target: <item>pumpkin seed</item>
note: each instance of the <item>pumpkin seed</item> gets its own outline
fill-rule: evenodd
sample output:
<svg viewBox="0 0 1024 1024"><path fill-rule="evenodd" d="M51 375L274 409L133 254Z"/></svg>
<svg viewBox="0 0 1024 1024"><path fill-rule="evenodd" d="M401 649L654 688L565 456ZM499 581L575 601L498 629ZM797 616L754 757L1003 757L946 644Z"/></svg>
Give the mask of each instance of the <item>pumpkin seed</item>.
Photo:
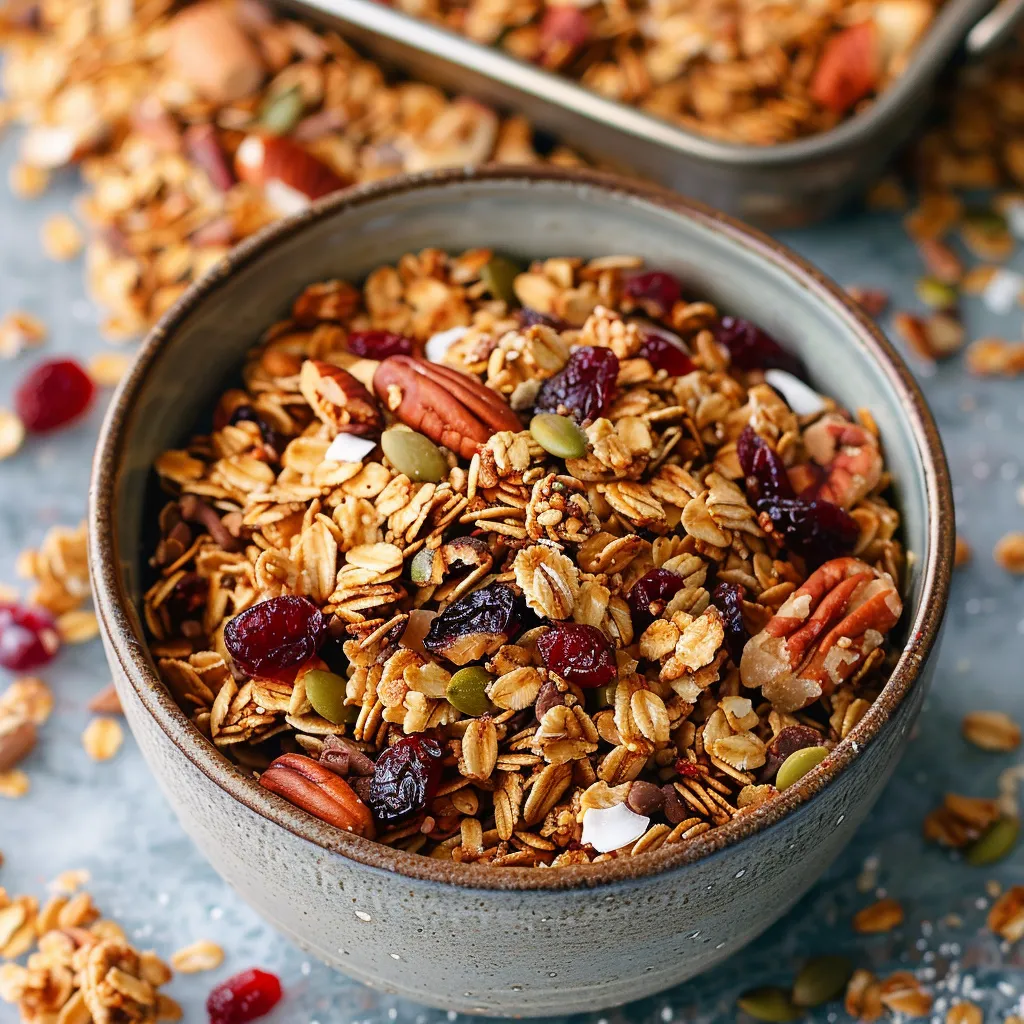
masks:
<svg viewBox="0 0 1024 1024"><path fill-rule="evenodd" d="M775 785L777 790L782 791L790 787L825 759L830 752L828 748L821 746L813 746L800 749L789 755L778 769Z"/></svg>
<svg viewBox="0 0 1024 1024"><path fill-rule="evenodd" d="M918 280L916 288L918 297L928 306L935 309L944 310L955 308L958 296L957 290L952 286L933 277L925 277Z"/></svg>
<svg viewBox="0 0 1024 1024"><path fill-rule="evenodd" d="M447 478L449 467L439 448L426 436L415 431L399 428L392 428L382 433L381 444L384 454L398 472L406 475L412 480L418 482L440 482Z"/></svg>
<svg viewBox="0 0 1024 1024"><path fill-rule="evenodd" d="M261 107L258 120L261 128L268 133L277 136L281 136L289 134L301 118L305 106L301 88L297 85L276 94L269 95Z"/></svg>
<svg viewBox="0 0 1024 1024"><path fill-rule="evenodd" d="M827 955L814 958L808 961L797 975L792 989L791 1000L797 1007L814 1007L834 1000L844 991L853 971L853 966L847 957L835 955Z"/></svg>
<svg viewBox="0 0 1024 1024"><path fill-rule="evenodd" d="M451 677L446 690L446 696L449 703L462 713L474 717L479 717L491 710L492 706L486 694L486 687L492 682L494 677L480 666L469 666L459 670Z"/></svg>
<svg viewBox="0 0 1024 1024"><path fill-rule="evenodd" d="M593 689L595 704L597 708L604 708L613 706L615 702L615 697L618 681L605 684Z"/></svg>
<svg viewBox="0 0 1024 1024"><path fill-rule="evenodd" d="M324 670L311 670L302 677L309 702L321 717L334 724L340 724L352 720L352 712L358 715L359 707L347 707L344 703L346 695L346 680L337 674Z"/></svg>
<svg viewBox="0 0 1024 1024"><path fill-rule="evenodd" d="M410 577L413 583L422 586L429 584L433 576L435 561L439 556L439 552L435 549L422 548L414 556L410 565Z"/></svg>
<svg viewBox="0 0 1024 1024"><path fill-rule="evenodd" d="M565 459L572 458L582 458L586 456L588 440L586 435L576 423L568 417L552 413L539 413L532 418L529 429L532 436L544 450L557 457Z"/></svg>
<svg viewBox="0 0 1024 1024"><path fill-rule="evenodd" d="M984 834L968 848L965 858L972 866L985 866L1001 860L1009 854L1016 844L1019 832L1019 819L1012 817L1002 817L993 823Z"/></svg>
<svg viewBox="0 0 1024 1024"><path fill-rule="evenodd" d="M516 276L522 272L522 267L506 257L495 255L484 266L481 271L481 280L493 298L502 300L508 304L512 304L516 301L513 286Z"/></svg>
<svg viewBox="0 0 1024 1024"><path fill-rule="evenodd" d="M738 998L737 1007L758 1021L771 1022L785 1022L797 1020L802 1014L791 1002L787 992L780 988L771 986L765 986L748 991Z"/></svg>

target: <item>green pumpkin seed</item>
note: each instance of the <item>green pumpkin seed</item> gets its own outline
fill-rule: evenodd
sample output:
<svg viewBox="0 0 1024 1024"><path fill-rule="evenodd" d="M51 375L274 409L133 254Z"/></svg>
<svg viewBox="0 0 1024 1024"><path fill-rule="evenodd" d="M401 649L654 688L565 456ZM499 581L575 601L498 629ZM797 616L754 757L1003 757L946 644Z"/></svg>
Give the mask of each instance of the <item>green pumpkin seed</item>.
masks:
<svg viewBox="0 0 1024 1024"><path fill-rule="evenodd" d="M515 302L514 283L515 277L522 272L522 267L506 257L495 255L489 261L481 270L481 280L492 297L502 300L510 305Z"/></svg>
<svg viewBox="0 0 1024 1024"><path fill-rule="evenodd" d="M994 822L985 833L968 848L965 858L972 866L986 866L1001 860L1009 854L1016 844L1020 826L1019 819L1012 817L1003 817Z"/></svg>
<svg viewBox="0 0 1024 1024"><path fill-rule="evenodd" d="M748 991L738 998L737 1005L741 1010L758 1021L771 1022L786 1022L800 1019L801 1013L791 1002L787 992L780 988L769 986L765 986Z"/></svg>
<svg viewBox="0 0 1024 1024"><path fill-rule="evenodd" d="M486 694L486 688L494 677L480 666L468 666L459 670L451 677L446 690L446 699L459 711L472 717L481 717L493 708Z"/></svg>
<svg viewBox="0 0 1024 1024"><path fill-rule="evenodd" d="M414 556L410 565L410 577L413 583L419 586L427 585L432 581L435 563L439 556L437 549L422 548Z"/></svg>
<svg viewBox="0 0 1024 1024"><path fill-rule="evenodd" d="M597 708L605 708L614 706L615 700L615 696L618 683L615 681L599 686L593 690L595 704Z"/></svg>
<svg viewBox="0 0 1024 1024"><path fill-rule="evenodd" d="M305 104L301 88L297 85L284 91L268 96L261 107L258 120L261 128L268 133L277 136L281 136L289 134L302 116Z"/></svg>
<svg viewBox="0 0 1024 1024"><path fill-rule="evenodd" d="M440 482L447 478L449 469L448 464L437 445L424 435L408 429L393 428L384 432L381 439L381 444L384 454L398 472L403 473L415 482Z"/></svg>
<svg viewBox="0 0 1024 1024"><path fill-rule="evenodd" d="M790 787L825 759L831 751L822 745L799 749L787 757L778 770L775 785L777 790L782 791Z"/></svg>
<svg viewBox="0 0 1024 1024"><path fill-rule="evenodd" d="M303 682L309 702L321 717L334 724L340 724L353 720L352 712L358 715L359 707L347 707L344 702L346 695L346 680L337 674L323 670L311 670L303 675Z"/></svg>
<svg viewBox="0 0 1024 1024"><path fill-rule="evenodd" d="M543 449L551 454L564 459L586 457L588 440L586 435L576 423L568 417L552 413L539 413L532 418L529 429L532 436Z"/></svg>
<svg viewBox="0 0 1024 1024"><path fill-rule="evenodd" d="M853 971L853 966L848 958L836 955L828 955L811 959L804 966L796 977L791 994L792 1003L799 1007L815 1007L838 998L844 991Z"/></svg>
<svg viewBox="0 0 1024 1024"><path fill-rule="evenodd" d="M916 289L918 297L927 305L935 309L948 310L957 306L958 293L955 287L931 277L925 277L918 280Z"/></svg>

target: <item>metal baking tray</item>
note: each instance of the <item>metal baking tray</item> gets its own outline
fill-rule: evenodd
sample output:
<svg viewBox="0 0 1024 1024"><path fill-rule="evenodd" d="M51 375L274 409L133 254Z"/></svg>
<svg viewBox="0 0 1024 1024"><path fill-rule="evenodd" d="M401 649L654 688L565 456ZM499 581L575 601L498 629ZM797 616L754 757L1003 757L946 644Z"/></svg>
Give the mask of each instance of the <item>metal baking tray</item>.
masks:
<svg viewBox="0 0 1024 1024"><path fill-rule="evenodd" d="M411 18L373 0L284 0L285 7L321 23L333 24L343 35L372 56L419 78L527 117L534 123L602 165L653 180L765 228L795 227L826 218L864 190L924 118L937 77L958 50L981 56L1005 40L1024 11L1024 0L1005 0L993 9L993 0L947 0L903 73L868 110L824 133L769 147L725 143L692 133L629 106L609 100L573 82L435 26Z"/></svg>

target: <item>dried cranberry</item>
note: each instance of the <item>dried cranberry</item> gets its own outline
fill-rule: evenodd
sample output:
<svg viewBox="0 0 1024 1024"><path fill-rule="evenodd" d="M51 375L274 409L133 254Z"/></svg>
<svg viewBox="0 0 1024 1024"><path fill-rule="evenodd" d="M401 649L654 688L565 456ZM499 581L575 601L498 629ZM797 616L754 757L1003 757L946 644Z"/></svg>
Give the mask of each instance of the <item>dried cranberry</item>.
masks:
<svg viewBox="0 0 1024 1024"><path fill-rule="evenodd" d="M349 351L363 357L381 360L394 355L412 355L414 347L413 340L404 335L384 330L355 331L348 336L347 345Z"/></svg>
<svg viewBox="0 0 1024 1024"><path fill-rule="evenodd" d="M679 280L673 275L663 271L646 271L631 275L625 280L623 289L625 297L644 310L648 315L658 318L665 318L682 295L682 286Z"/></svg>
<svg viewBox="0 0 1024 1024"><path fill-rule="evenodd" d="M787 351L775 340L761 328L749 321L738 317L726 316L721 318L713 328L715 339L729 351L732 364L739 369L748 371L776 368L789 372L802 379L806 379L806 368L800 359Z"/></svg>
<svg viewBox="0 0 1024 1024"><path fill-rule="evenodd" d="M675 769L678 775L695 778L700 778L702 774L696 762L691 761L685 758L678 758L675 763Z"/></svg>
<svg viewBox="0 0 1024 1024"><path fill-rule="evenodd" d="M286 446L286 441L280 433L272 426L268 420L249 405L240 405L232 414L229 420L229 424L234 425L242 421L254 422L258 426L263 443L271 452L274 458L280 458Z"/></svg>
<svg viewBox="0 0 1024 1024"><path fill-rule="evenodd" d="M747 426L741 434L737 442L737 454L746 479L747 493L752 501L756 502L763 498L791 498L795 496L786 468L780 456L752 427Z"/></svg>
<svg viewBox="0 0 1024 1024"><path fill-rule="evenodd" d="M780 766L791 754L803 748L822 745L822 735L814 729L803 725L784 727L767 746L767 758L759 776L761 782L770 782L774 780Z"/></svg>
<svg viewBox="0 0 1024 1024"><path fill-rule="evenodd" d="M655 568L650 570L636 582L627 594L627 599L632 615L635 630L645 627L660 614L668 600L684 586L684 579L678 574L662 568Z"/></svg>
<svg viewBox="0 0 1024 1024"><path fill-rule="evenodd" d="M597 419L606 413L611 402L619 370L619 360L609 348L583 346L573 349L566 365L558 374L544 381L538 393L535 408L536 413L558 413L570 416L581 424Z"/></svg>
<svg viewBox="0 0 1024 1024"><path fill-rule="evenodd" d="M598 628L592 625L569 623L559 623L540 636L536 642L546 667L568 681L586 689L596 688L614 680L617 675L617 665L613 646L605 634Z"/></svg>
<svg viewBox="0 0 1024 1024"><path fill-rule="evenodd" d="M233 617L224 628L224 643L236 666L250 677L266 677L291 682L303 663L316 654L327 636L327 624L318 607L306 597L280 596L263 601Z"/></svg>
<svg viewBox="0 0 1024 1024"><path fill-rule="evenodd" d="M584 44L590 36L590 24L585 14L579 8L568 5L547 5L539 26L539 33L542 52L542 60L547 64L550 60L560 64L566 59L566 49L570 54Z"/></svg>
<svg viewBox="0 0 1024 1024"><path fill-rule="evenodd" d="M697 367L684 349L681 342L676 342L666 335L656 331L650 330L644 333L642 343L637 355L648 360L656 370L663 369L671 376L683 376L694 371Z"/></svg>
<svg viewBox="0 0 1024 1024"><path fill-rule="evenodd" d="M0 603L0 666L18 672L38 668L50 662L59 649L60 641L53 618L45 610L34 608L25 608L9 603Z"/></svg>
<svg viewBox="0 0 1024 1024"><path fill-rule="evenodd" d="M166 601L166 605L174 623L179 624L185 620L194 619L196 615L206 604L208 593L208 585L206 580L196 572L184 574L176 583Z"/></svg>
<svg viewBox="0 0 1024 1024"><path fill-rule="evenodd" d="M442 750L438 741L419 735L401 738L378 757L369 786L369 805L377 823L386 826L399 823L423 811L437 791L442 771Z"/></svg>
<svg viewBox="0 0 1024 1024"><path fill-rule="evenodd" d="M758 511L767 515L778 538L789 548L802 555L811 565L816 566L851 550L859 537L859 525L849 514L837 505L822 499L782 498L766 498L757 503Z"/></svg>
<svg viewBox="0 0 1024 1024"><path fill-rule="evenodd" d="M268 1014L282 998L282 989L279 979L273 974L254 968L235 975L214 988L207 999L206 1006L209 1017L209 1024L246 1024Z"/></svg>
<svg viewBox="0 0 1024 1024"><path fill-rule="evenodd" d="M429 630L423 640L423 647L431 653L462 665L493 653L519 631L522 621L516 592L506 584L496 583L467 594L449 606L432 620Z"/></svg>
<svg viewBox="0 0 1024 1024"><path fill-rule="evenodd" d="M32 432L45 432L64 426L80 416L87 410L95 394L95 384L85 371L76 361L69 359L58 359L43 362L30 371L15 393L15 408L26 429Z"/></svg>
<svg viewBox="0 0 1024 1024"><path fill-rule="evenodd" d="M568 329L570 325L565 321L557 317L526 307L522 307L516 311L517 320L524 329L538 324L550 327L555 330L560 332Z"/></svg>
<svg viewBox="0 0 1024 1024"><path fill-rule="evenodd" d="M734 665L739 665L743 649L749 637L742 615L742 604L745 594L743 587L735 583L721 582L712 593L712 602L722 615L725 629L725 641Z"/></svg>

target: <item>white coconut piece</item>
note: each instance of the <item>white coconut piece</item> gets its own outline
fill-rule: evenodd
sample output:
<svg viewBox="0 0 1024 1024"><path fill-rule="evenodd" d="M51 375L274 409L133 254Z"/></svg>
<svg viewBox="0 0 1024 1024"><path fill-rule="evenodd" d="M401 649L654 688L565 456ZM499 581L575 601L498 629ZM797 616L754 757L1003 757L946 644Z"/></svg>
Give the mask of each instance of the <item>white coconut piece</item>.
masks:
<svg viewBox="0 0 1024 1024"><path fill-rule="evenodd" d="M1018 238L1024 239L1024 200L1019 200L1008 201L1003 208L1002 212L1006 218L1008 226L1012 234Z"/></svg>
<svg viewBox="0 0 1024 1024"><path fill-rule="evenodd" d="M583 822L582 843L591 846L600 853L611 852L635 841L645 834L649 826L650 818L635 813L623 803L607 808L590 808L584 813Z"/></svg>
<svg viewBox="0 0 1024 1024"><path fill-rule="evenodd" d="M467 334L469 329L467 326L456 326L433 335L426 342L424 351L427 359L435 363L441 363L450 348Z"/></svg>
<svg viewBox="0 0 1024 1024"><path fill-rule="evenodd" d="M360 462L377 446L375 441L342 432L334 438L324 456L324 461L343 463L355 463Z"/></svg>
<svg viewBox="0 0 1024 1024"><path fill-rule="evenodd" d="M266 181L264 185L264 195L270 206L281 216L288 216L301 212L310 206L311 200L301 192L277 178L273 178Z"/></svg>
<svg viewBox="0 0 1024 1024"><path fill-rule="evenodd" d="M1024 277L1017 272L1000 267L996 269L982 293L982 298L986 306L992 311L999 314L1007 314L1016 306L1024 283Z"/></svg>
<svg viewBox="0 0 1024 1024"><path fill-rule="evenodd" d="M780 392L793 412L799 416L813 415L824 411L826 404L822 396L798 378L785 371L777 369L770 369L764 372L766 381Z"/></svg>

